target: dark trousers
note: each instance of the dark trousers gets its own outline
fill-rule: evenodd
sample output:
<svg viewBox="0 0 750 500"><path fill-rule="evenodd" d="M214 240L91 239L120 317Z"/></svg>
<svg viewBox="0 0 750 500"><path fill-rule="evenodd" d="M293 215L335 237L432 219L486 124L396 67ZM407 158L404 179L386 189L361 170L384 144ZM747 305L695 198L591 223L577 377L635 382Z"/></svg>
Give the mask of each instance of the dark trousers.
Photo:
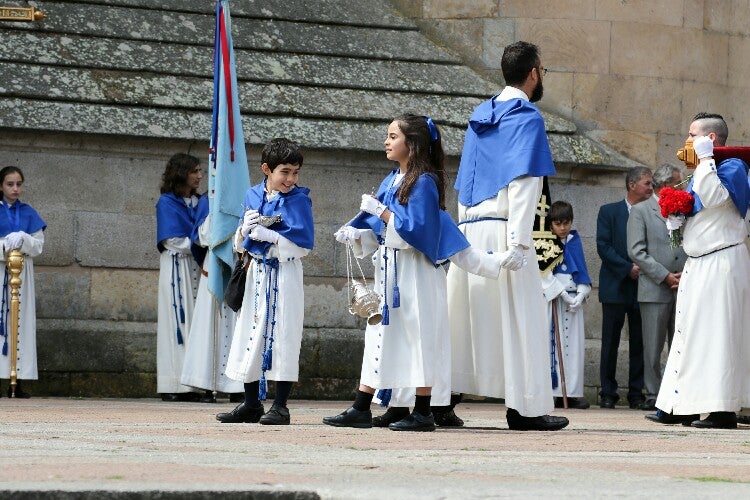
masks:
<svg viewBox="0 0 750 500"><path fill-rule="evenodd" d="M600 366L600 375L601 387L600 396L614 399L618 399L617 388L616 371L619 343L626 316L628 320L629 334L629 363L628 400L633 403L642 400L642 392L644 385L644 369L642 324L638 304L610 304L602 303L602 340Z"/></svg>

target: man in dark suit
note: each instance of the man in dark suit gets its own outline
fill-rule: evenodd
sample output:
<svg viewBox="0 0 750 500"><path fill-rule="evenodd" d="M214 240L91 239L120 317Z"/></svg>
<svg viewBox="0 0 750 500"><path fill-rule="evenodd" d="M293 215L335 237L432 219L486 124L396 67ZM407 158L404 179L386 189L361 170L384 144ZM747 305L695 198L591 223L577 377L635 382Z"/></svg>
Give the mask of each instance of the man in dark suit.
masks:
<svg viewBox="0 0 750 500"><path fill-rule="evenodd" d="M602 304L602 340L600 364L600 407L613 409L619 397L617 392L618 384L615 375L621 331L627 315L629 335L629 367L628 398L631 409L639 408L644 402L642 391L644 382L643 361L643 345L641 319L637 298L637 286L640 268L629 259L627 243L627 223L631 207L650 198L653 193L651 170L644 167L635 167L626 174L626 198L621 201L604 205L600 208L597 219L597 251L602 261L599 277L599 299Z"/></svg>
<svg viewBox="0 0 750 500"><path fill-rule="evenodd" d="M662 373L661 356L665 342L671 347L674 329L676 296L679 279L687 257L682 247L672 248L666 225L666 219L662 216L657 197L662 188L674 186L682 181L680 168L666 164L654 172L653 179L655 196L633 207L627 225L628 253L633 262L639 266L640 272L638 283L638 300L642 319L643 335L645 402L641 407L642 410L653 411L660 386Z"/></svg>

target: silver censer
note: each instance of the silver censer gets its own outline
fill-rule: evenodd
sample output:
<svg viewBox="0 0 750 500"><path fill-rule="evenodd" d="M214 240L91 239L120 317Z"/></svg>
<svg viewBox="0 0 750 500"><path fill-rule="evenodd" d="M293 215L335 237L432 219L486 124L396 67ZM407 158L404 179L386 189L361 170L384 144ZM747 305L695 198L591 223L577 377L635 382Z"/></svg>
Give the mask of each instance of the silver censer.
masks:
<svg viewBox="0 0 750 500"><path fill-rule="evenodd" d="M382 319L382 315L380 309L380 296L363 282L358 280L352 279L350 284L351 298L351 303L349 307L349 312L354 315L367 319L368 325L375 325L380 323Z"/></svg>

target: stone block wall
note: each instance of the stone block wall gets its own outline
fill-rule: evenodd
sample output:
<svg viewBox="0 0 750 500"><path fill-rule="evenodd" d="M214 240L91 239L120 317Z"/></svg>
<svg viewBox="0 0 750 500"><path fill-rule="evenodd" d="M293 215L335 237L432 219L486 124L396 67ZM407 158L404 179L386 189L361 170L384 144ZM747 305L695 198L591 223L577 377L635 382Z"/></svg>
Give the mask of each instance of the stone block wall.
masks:
<svg viewBox="0 0 750 500"><path fill-rule="evenodd" d="M750 96L747 91L750 70L744 62L750 55L750 28L746 20L750 14L748 2L740 0L668 0L657 2L642 0L483 0L469 2L458 0L391 0L393 5L416 22L432 39L461 55L467 64L491 80L502 82L500 63L503 46L517 40L527 40L539 44L548 73L544 81L546 95L539 106L574 121L581 132L650 167L666 162L676 163L675 152L684 142L690 120L697 111L711 111L723 114L730 128L730 144L750 146Z"/></svg>

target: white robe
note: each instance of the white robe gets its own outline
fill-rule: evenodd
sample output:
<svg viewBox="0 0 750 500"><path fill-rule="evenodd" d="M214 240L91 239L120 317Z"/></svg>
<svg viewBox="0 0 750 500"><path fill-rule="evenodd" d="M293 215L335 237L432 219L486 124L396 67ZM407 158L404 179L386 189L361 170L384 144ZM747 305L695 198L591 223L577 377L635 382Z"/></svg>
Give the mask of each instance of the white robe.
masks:
<svg viewBox="0 0 750 500"><path fill-rule="evenodd" d="M34 265L33 259L42 253L44 242L44 230L39 230L25 238L20 249L24 256L23 266L20 277L22 281L19 293L19 325L16 364L17 379L38 380L37 358ZM10 355L0 355L0 378L10 379ZM10 280L10 274L6 268L5 253L5 237L0 239L0 258L3 274L7 273ZM10 354L10 313L7 313L5 328L8 335L8 354ZM8 284L7 297L7 303L3 304L9 311L11 296L10 286ZM0 340L0 345L5 341Z"/></svg>
<svg viewBox="0 0 750 500"><path fill-rule="evenodd" d="M567 293L572 297L576 295L578 287L570 274L557 274L549 273L543 280L545 296L548 300L547 305L547 323L550 329L550 347L554 341L553 304L554 302L557 315L560 338L562 347L555 345L555 363L558 363L557 349L559 348L562 355L566 386L566 396L571 397L583 397L584 383L585 341L584 316L582 308L574 312L568 311L568 305L558 294ZM558 386L553 389L553 396L562 397L562 374L559 364L556 369L558 380Z"/></svg>
<svg viewBox="0 0 750 500"><path fill-rule="evenodd" d="M226 377L245 383L261 380L264 344L270 340L270 330L264 335L267 312L271 313L275 304L275 325L273 329L272 366L265 374L267 380L296 382L299 377L299 359L303 330L304 308L303 270L301 258L308 254L309 250L298 246L281 235L277 244L272 244L267 253L267 259L279 258L278 275L274 280L278 291L274 295L273 282L269 284L269 276L276 276L276 269L272 273L261 263L254 259L248 269L242 306L238 313L226 370ZM234 247L237 252L243 251L241 234L237 230L234 241Z"/></svg>
<svg viewBox="0 0 750 500"><path fill-rule="evenodd" d="M200 389L226 393L243 393L243 383L227 378L225 372L237 314L223 303L219 304L215 297L208 291L208 278L204 268L199 283L198 290L185 353L181 379L182 384ZM199 228L199 244L204 247L208 246L208 233L210 226L210 215Z"/></svg>
<svg viewBox="0 0 750 500"><path fill-rule="evenodd" d="M750 406L750 287L750 258L745 241L747 237L747 227L715 172L704 168L703 161L696 170L694 178L694 191L699 194L705 208L686 220L683 232L683 247L688 256L680 281L677 297L674 336L656 404L659 409L679 415L725 411L737 411Z"/></svg>
<svg viewBox="0 0 750 500"><path fill-rule="evenodd" d="M385 287L388 295L389 311L389 325L367 325L365 332L365 346L362 364L360 382L370 387L391 389L442 386L450 399L450 349L447 319L446 273L441 266L436 267L425 255L404 241L393 228L393 223L386 232L385 245L378 246L373 232L367 229L355 244L355 255L358 259L374 251L375 273L374 280L376 292L384 296L384 254L388 251L388 282ZM398 283L401 298L399 307L393 307L392 298L395 277L394 258L394 249L397 249Z"/></svg>
<svg viewBox="0 0 750 500"><path fill-rule="evenodd" d="M180 383L186 346L188 341L200 270L190 251L191 242L188 237L182 238L168 238L162 242L165 249L160 256L160 265L158 299L157 350L157 392L161 394L191 392L191 388ZM177 255L178 259L174 279L175 283L174 294L172 285L173 255ZM177 333L178 321L184 344L178 344ZM184 323L180 321L180 299L184 313ZM179 276L181 300L178 295L177 278Z"/></svg>
<svg viewBox="0 0 750 500"><path fill-rule="evenodd" d="M507 407L515 409L523 416L538 416L550 412L554 407L549 371L549 331L546 319L546 303L542 291L541 278L531 237L534 216L542 188L542 178L522 176L514 180L495 197L468 208L459 203L459 221L494 216L508 221L487 220L463 224L460 227L473 247L501 253L507 250L509 244L517 244L523 247L528 264L517 271L501 271L498 281L471 275L453 265L448 273L448 296L453 363L452 387L455 392L503 398Z"/></svg>

